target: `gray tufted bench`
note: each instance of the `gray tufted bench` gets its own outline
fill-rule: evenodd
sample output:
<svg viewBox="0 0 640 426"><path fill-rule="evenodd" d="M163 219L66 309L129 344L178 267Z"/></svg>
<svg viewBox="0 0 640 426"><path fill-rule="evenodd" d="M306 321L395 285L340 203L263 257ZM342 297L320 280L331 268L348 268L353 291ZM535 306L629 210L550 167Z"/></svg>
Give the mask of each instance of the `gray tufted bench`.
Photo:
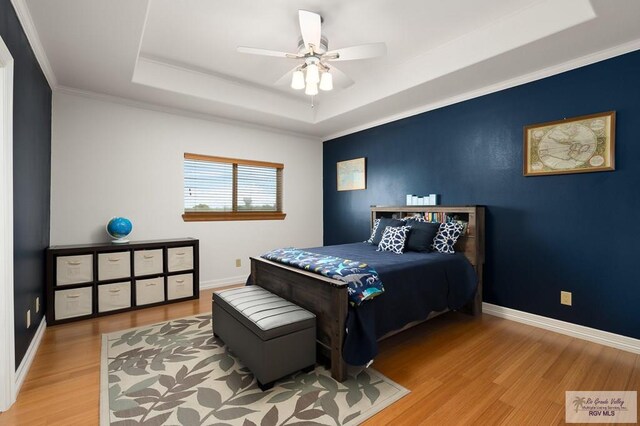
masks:
<svg viewBox="0 0 640 426"><path fill-rule="evenodd" d="M296 305L256 285L214 292L212 305L213 335L220 338L235 355L252 371L258 382L259 387L264 391L272 387L274 381L302 369L311 369L315 366L316 354L315 342L316 338L316 320L315 315Z"/></svg>

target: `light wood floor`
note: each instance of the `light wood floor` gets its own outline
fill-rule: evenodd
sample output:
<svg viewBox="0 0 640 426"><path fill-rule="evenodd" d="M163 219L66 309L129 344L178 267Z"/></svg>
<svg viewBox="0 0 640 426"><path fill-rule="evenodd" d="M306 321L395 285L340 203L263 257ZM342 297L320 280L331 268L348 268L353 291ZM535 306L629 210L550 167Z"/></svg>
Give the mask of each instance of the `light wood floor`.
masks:
<svg viewBox="0 0 640 426"><path fill-rule="evenodd" d="M640 356L487 315L478 319L455 313L449 313L383 341L373 367L410 390L410 394L364 423L368 425L389 424L398 425L437 424L497 424L514 425L537 424L562 424L564 417L564 391L569 390L640 390ZM0 425L97 425L99 404L99 371L101 334L195 314L211 310L211 291L202 291L200 301L192 301L48 328L33 364L16 402L10 410L0 415Z"/></svg>

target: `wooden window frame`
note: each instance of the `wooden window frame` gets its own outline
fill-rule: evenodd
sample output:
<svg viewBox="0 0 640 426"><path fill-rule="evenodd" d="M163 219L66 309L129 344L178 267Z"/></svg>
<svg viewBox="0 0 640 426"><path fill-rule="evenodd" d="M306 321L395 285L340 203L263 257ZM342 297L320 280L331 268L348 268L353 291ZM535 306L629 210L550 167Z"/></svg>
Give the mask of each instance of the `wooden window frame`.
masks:
<svg viewBox="0 0 640 426"><path fill-rule="evenodd" d="M282 185L284 165L280 163L221 157L189 153L184 153L184 160L191 160L233 164L232 211L222 212L183 212L182 217L185 222L198 221L227 221L250 220L284 220L287 214L282 211ZM238 165L242 165L275 168L276 169L278 185L276 197L276 211L238 211L237 194L237 173Z"/></svg>

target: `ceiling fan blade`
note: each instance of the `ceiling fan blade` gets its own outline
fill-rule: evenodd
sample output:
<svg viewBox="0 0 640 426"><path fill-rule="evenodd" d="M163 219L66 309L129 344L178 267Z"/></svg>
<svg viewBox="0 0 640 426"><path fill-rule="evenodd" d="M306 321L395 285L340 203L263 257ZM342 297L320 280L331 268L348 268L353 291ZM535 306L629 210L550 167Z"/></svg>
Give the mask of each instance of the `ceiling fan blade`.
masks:
<svg viewBox="0 0 640 426"><path fill-rule="evenodd" d="M328 68L330 73L333 75L333 82L334 86L341 89L345 89L350 86L354 84L353 80L343 72L331 64Z"/></svg>
<svg viewBox="0 0 640 426"><path fill-rule="evenodd" d="M317 51L320 45L321 39L321 18L319 14L303 10L299 10L299 23L302 37L306 48L313 46L313 49Z"/></svg>
<svg viewBox="0 0 640 426"><path fill-rule="evenodd" d="M267 56L279 57L295 59L302 57L301 55L290 53L284 52L251 47L239 46L236 50L241 53L253 54Z"/></svg>
<svg viewBox="0 0 640 426"><path fill-rule="evenodd" d="M387 49L385 43L381 42L379 43L373 43L354 46L344 48L326 52L322 57L325 60L337 61L354 60L372 58L386 55Z"/></svg>

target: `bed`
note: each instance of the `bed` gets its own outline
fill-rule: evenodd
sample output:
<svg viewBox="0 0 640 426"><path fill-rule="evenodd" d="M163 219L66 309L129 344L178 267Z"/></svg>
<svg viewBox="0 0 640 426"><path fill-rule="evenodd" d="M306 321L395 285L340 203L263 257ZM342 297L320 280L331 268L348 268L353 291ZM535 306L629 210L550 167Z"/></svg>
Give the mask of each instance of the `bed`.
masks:
<svg viewBox="0 0 640 426"><path fill-rule="evenodd" d="M375 251L375 246L363 243L357 243L306 249L311 252L353 259L368 263L376 269L385 286L385 293L354 308L348 304L347 283L261 258L251 258L251 273L249 283L261 286L315 313L317 317L317 341L319 351L330 361L332 378L342 382L346 377L346 358L350 364L362 365L377 354L376 340L406 326L428 318L430 313L450 309L460 310L473 315L481 314L482 286L482 272L484 261L484 208L476 206L451 207L439 206L384 207L374 206L371 210L371 223L379 217L404 217L416 214L435 215L463 218L467 223L466 231L456 244L456 254L406 252L402 255ZM469 282L475 282L475 286L469 287Z"/></svg>

